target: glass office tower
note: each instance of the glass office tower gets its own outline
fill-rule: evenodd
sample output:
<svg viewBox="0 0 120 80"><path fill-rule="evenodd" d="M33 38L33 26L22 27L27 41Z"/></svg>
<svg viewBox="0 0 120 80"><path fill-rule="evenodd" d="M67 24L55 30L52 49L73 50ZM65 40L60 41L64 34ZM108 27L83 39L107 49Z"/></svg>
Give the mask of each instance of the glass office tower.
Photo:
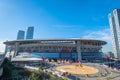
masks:
<svg viewBox="0 0 120 80"><path fill-rule="evenodd" d="M28 27L26 37L26 39L33 39L34 27Z"/></svg>
<svg viewBox="0 0 120 80"><path fill-rule="evenodd" d="M25 35L25 31L19 30L17 36L17 40L23 40Z"/></svg>
<svg viewBox="0 0 120 80"><path fill-rule="evenodd" d="M112 40L113 44L114 52L115 57L119 59L120 61L120 9L114 9L113 12L108 15L109 19L109 22L112 36Z"/></svg>

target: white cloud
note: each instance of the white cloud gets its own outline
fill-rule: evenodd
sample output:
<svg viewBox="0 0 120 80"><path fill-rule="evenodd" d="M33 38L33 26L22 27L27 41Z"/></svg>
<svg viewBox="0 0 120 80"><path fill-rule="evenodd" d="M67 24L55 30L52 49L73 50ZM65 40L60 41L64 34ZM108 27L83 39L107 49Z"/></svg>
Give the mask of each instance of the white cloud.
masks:
<svg viewBox="0 0 120 80"><path fill-rule="evenodd" d="M5 48L5 44L4 46L3 41L0 41L0 52L4 52Z"/></svg>
<svg viewBox="0 0 120 80"><path fill-rule="evenodd" d="M103 51L113 51L112 46L112 39L110 31L110 29L102 29L104 30L92 31L87 32L85 36L82 37L84 38L88 38L101 40L108 42L106 43L108 44L103 47Z"/></svg>
<svg viewBox="0 0 120 80"><path fill-rule="evenodd" d="M105 30L100 30L91 32L87 32L87 35L83 36L83 38L90 38L104 40L111 41L111 38L110 29L103 29Z"/></svg>

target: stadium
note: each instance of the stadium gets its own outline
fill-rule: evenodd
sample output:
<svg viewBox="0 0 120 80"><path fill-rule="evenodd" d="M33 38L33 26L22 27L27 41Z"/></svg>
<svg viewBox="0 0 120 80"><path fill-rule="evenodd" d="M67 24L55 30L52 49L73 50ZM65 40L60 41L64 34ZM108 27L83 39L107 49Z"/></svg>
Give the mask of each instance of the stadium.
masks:
<svg viewBox="0 0 120 80"><path fill-rule="evenodd" d="M107 42L99 40L89 39L72 38L66 38L62 39L33 39L23 40L19 40L7 41L3 43L6 45L5 53L10 54L11 54L11 57L14 57L25 52L27 52L33 55L37 55L37 57L44 56L45 58L60 59L68 59L73 60L78 59L79 61L83 60L81 61L97 62L101 61L103 57L102 48L103 45L107 44Z"/></svg>

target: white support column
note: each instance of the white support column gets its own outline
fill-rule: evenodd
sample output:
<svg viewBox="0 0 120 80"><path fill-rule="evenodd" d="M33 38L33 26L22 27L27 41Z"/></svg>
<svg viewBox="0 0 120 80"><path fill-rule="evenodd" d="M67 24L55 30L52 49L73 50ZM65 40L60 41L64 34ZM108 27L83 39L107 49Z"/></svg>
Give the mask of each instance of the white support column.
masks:
<svg viewBox="0 0 120 80"><path fill-rule="evenodd" d="M19 43L17 41L15 44L15 50L13 58L14 57L16 56L19 49Z"/></svg>
<svg viewBox="0 0 120 80"><path fill-rule="evenodd" d="M4 51L5 55L8 51L8 45L6 43L5 48L5 53Z"/></svg>
<svg viewBox="0 0 120 80"><path fill-rule="evenodd" d="M81 42L79 41L77 41L77 49L78 61L82 61L81 52Z"/></svg>

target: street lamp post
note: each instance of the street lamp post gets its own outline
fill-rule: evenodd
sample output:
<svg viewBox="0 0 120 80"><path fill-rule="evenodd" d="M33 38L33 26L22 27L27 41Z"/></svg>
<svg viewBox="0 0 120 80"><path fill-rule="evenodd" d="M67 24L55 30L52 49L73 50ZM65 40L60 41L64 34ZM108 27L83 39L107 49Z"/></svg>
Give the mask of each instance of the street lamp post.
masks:
<svg viewBox="0 0 120 80"><path fill-rule="evenodd" d="M76 70L76 80L77 80L77 65L75 66Z"/></svg>

